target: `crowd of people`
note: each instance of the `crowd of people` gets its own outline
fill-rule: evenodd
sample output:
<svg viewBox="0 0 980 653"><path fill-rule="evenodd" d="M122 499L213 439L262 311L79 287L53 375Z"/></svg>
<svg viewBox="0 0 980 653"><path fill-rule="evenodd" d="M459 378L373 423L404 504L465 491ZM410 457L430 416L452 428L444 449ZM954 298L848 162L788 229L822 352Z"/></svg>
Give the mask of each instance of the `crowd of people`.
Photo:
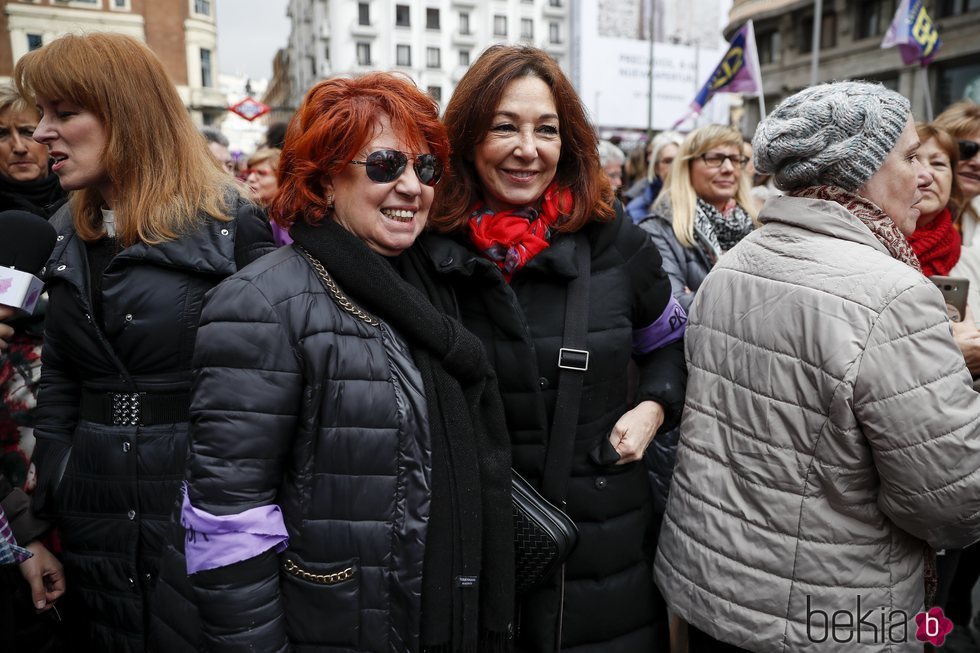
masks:
<svg viewBox="0 0 980 653"><path fill-rule="evenodd" d="M637 156L598 138L570 81L546 52L528 46L492 45L466 70L440 118L438 105L405 77L381 72L322 81L310 88L283 136L274 134L242 164L219 130L195 127L155 54L127 35L66 35L18 60L10 89L0 90L0 210L33 213L58 235L42 269L47 298L32 315L0 305L0 635L3 651L310 651L527 652L922 651L915 615L938 608L964 631L973 617L971 593L980 571L980 433L980 334L972 309L980 300L980 105L959 101L929 124L915 123L908 100L876 83L838 82L807 88L784 100L747 138L727 125L661 133ZM577 543L556 571L528 590L520 583L511 492L512 475L524 478L576 524ZM969 289L964 310L955 315L931 276L956 279Z"/></svg>

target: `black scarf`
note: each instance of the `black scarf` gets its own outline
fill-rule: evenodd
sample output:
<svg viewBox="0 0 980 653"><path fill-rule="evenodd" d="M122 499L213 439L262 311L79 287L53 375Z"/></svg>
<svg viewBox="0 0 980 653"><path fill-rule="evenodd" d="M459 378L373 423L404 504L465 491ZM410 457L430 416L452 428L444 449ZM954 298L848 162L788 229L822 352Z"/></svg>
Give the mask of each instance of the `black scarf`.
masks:
<svg viewBox="0 0 980 653"><path fill-rule="evenodd" d="M513 529L510 487L510 445L496 379L480 341L447 315L455 312L452 292L435 282L424 254L417 245L400 255L394 266L332 220L326 219L315 228L299 221L289 232L295 242L319 260L342 289L361 306L394 328L407 341L423 382L427 402L432 454L431 507L423 567L421 636L424 651L449 652L503 651L512 648L511 627L514 604Z"/></svg>
<svg viewBox="0 0 980 653"><path fill-rule="evenodd" d="M61 187L59 179L56 175L51 174L36 180L24 182L0 174L0 211L14 209L27 211L48 219L60 206L66 197L66 193Z"/></svg>

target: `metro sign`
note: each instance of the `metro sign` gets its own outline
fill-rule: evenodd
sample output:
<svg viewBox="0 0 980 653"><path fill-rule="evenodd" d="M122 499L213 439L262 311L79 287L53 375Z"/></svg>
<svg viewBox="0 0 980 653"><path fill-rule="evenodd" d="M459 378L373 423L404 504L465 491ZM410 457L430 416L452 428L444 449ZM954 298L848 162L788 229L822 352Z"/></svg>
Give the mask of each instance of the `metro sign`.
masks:
<svg viewBox="0 0 980 653"><path fill-rule="evenodd" d="M270 112L270 107L250 97L248 97L243 100L228 108L228 110L236 114L250 122Z"/></svg>

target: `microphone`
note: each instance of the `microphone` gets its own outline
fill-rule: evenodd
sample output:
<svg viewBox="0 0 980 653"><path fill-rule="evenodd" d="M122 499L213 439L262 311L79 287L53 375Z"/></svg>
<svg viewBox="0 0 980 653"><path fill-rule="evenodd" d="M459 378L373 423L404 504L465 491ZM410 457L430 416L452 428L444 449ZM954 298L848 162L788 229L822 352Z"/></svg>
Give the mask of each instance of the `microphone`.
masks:
<svg viewBox="0 0 980 653"><path fill-rule="evenodd" d="M45 219L28 212L16 210L0 211L0 305L6 305L28 314L32 314L43 289L43 283L37 276L54 249L56 238L56 231Z"/></svg>

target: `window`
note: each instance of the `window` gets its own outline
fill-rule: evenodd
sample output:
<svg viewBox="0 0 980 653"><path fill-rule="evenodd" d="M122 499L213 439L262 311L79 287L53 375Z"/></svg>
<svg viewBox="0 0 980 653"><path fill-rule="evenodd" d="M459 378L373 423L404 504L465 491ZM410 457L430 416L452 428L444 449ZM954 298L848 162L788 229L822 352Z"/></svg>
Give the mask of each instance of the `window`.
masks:
<svg viewBox="0 0 980 653"><path fill-rule="evenodd" d="M442 90L441 86L427 86L427 92L437 103L441 103L442 97Z"/></svg>
<svg viewBox="0 0 980 653"><path fill-rule="evenodd" d="M955 16L974 11L980 10L980 0L941 0L939 4L939 17Z"/></svg>
<svg viewBox="0 0 980 653"><path fill-rule="evenodd" d="M470 50L459 50L459 66L470 66Z"/></svg>
<svg viewBox="0 0 980 653"><path fill-rule="evenodd" d="M370 18L369 4L365 2L359 2L358 5L358 25L365 26L371 25Z"/></svg>
<svg viewBox="0 0 980 653"><path fill-rule="evenodd" d="M411 49L409 45L396 45L396 65L401 66L411 66Z"/></svg>
<svg viewBox="0 0 980 653"><path fill-rule="evenodd" d="M534 39L533 29L534 25L532 19L522 18L521 21L521 38L526 39Z"/></svg>
<svg viewBox="0 0 980 653"><path fill-rule="evenodd" d="M396 5L396 26L409 27L410 25L410 7L407 5L400 5Z"/></svg>
<svg viewBox="0 0 980 653"><path fill-rule="evenodd" d="M426 29L432 29L436 30L440 29L440 12L438 8L426 8Z"/></svg>
<svg viewBox="0 0 980 653"><path fill-rule="evenodd" d="M560 7L563 5L562 4L561 0L549 0L549 5L552 7Z"/></svg>
<svg viewBox="0 0 980 653"><path fill-rule="evenodd" d="M43 42L42 35L38 34L27 34L27 46L29 51L37 50L43 46Z"/></svg>
<svg viewBox="0 0 980 653"><path fill-rule="evenodd" d="M827 49L835 47L836 43L836 14L832 12L824 13L821 25L821 38L820 49ZM813 21L813 16L807 16L801 23L803 32L800 39L800 52L805 54L812 51Z"/></svg>
<svg viewBox="0 0 980 653"><path fill-rule="evenodd" d="M556 22L549 22L549 39L550 43L556 44L561 43L560 23Z"/></svg>
<svg viewBox="0 0 980 653"><path fill-rule="evenodd" d="M507 36L507 17L503 15L494 15L494 36Z"/></svg>
<svg viewBox="0 0 980 653"><path fill-rule="evenodd" d="M200 51L201 77L201 82L202 86L208 88L213 86L212 71L212 54L211 50L202 48Z"/></svg>
<svg viewBox="0 0 980 653"><path fill-rule="evenodd" d="M128 0L114 0L114 6L115 8L119 8L121 9L126 8Z"/></svg>
<svg viewBox="0 0 980 653"><path fill-rule="evenodd" d="M781 39L781 33L777 31L758 33L757 42L757 46L760 65L772 63L778 63L781 59L782 46Z"/></svg>
<svg viewBox="0 0 980 653"><path fill-rule="evenodd" d="M371 66L371 58L370 43L356 43L357 62L359 66Z"/></svg>
<svg viewBox="0 0 980 653"><path fill-rule="evenodd" d="M326 44L324 48L324 58L325 62L329 63L331 58L330 55L330 45Z"/></svg>
<svg viewBox="0 0 980 653"><path fill-rule="evenodd" d="M202 15L209 16L211 15L211 0L195 0L194 9L195 13Z"/></svg>
<svg viewBox="0 0 980 653"><path fill-rule="evenodd" d="M427 68L441 68L441 52L439 47L427 47L426 52Z"/></svg>
<svg viewBox="0 0 980 653"><path fill-rule="evenodd" d="M470 14L467 12L459 12L459 33L465 35L470 34Z"/></svg>
<svg viewBox="0 0 980 653"><path fill-rule="evenodd" d="M887 31L895 12L895 0L870 0L861 3L857 8L856 27L857 38L861 39L881 35Z"/></svg>

